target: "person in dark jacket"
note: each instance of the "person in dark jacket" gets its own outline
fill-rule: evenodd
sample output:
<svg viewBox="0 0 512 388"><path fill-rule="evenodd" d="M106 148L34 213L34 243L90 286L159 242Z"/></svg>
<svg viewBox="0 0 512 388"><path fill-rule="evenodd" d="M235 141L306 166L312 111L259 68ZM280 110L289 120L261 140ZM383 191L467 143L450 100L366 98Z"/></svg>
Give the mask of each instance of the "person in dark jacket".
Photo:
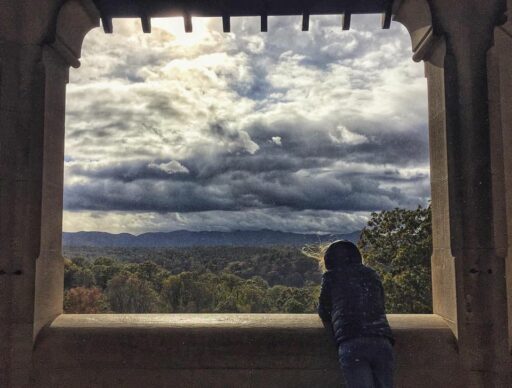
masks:
<svg viewBox="0 0 512 388"><path fill-rule="evenodd" d="M339 360L348 388L393 388L393 370L394 360L393 349L394 339L385 313L384 294L382 284L378 275L373 269L363 265L361 255L357 247L349 241L336 241L329 246L324 255L325 271L323 275L319 302L318 313L324 324L332 325L334 335L338 348Z"/></svg>

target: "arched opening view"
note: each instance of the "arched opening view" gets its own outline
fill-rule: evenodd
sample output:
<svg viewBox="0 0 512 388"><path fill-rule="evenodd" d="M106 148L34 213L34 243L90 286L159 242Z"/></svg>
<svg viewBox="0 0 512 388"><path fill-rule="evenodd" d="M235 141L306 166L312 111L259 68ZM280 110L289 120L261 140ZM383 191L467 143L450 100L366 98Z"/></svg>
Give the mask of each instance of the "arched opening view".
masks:
<svg viewBox="0 0 512 388"><path fill-rule="evenodd" d="M71 72L67 95L64 210L65 311L71 313L130 312L264 312L315 313L321 273L317 262L305 254L321 243L346 238L359 244L366 262L380 273L387 293L388 313L431 313L431 272L430 192L426 84L423 65L412 62L410 37L404 27L394 22L389 30L380 30L380 15L353 15L351 30L342 31L339 16L311 17L309 32L302 32L300 17L269 18L268 32L260 32L260 18L231 19L231 33L222 33L222 19L193 19L193 34L184 33L183 19L153 19L152 34L143 34L138 20L114 20L112 36L96 28L86 36L81 67Z"/></svg>

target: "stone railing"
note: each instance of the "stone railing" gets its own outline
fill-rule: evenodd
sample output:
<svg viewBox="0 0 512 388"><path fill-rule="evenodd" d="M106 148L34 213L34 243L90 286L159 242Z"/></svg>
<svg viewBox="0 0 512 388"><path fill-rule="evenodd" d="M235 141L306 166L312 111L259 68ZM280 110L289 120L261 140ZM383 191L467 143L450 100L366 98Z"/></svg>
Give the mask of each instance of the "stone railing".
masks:
<svg viewBox="0 0 512 388"><path fill-rule="evenodd" d="M101 315L62 315L43 331L37 341L34 355L35 377L40 387L188 387L340 387L342 379L337 362L336 349L326 329L316 315L262 314L177 314ZM462 387L455 340L452 332L442 319L435 315L390 315L389 319L395 333L397 366L396 371L397 387Z"/></svg>

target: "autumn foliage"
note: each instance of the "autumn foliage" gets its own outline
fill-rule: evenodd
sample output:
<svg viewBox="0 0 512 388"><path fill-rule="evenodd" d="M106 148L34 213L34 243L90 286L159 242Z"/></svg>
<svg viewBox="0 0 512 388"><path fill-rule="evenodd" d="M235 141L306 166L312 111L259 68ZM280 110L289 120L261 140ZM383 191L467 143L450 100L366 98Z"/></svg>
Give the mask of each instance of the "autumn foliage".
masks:
<svg viewBox="0 0 512 388"><path fill-rule="evenodd" d="M97 313L102 313L107 311L107 303L102 291L96 287L89 288L81 286L72 288L66 291L64 297L64 308L67 313L86 313L90 314Z"/></svg>

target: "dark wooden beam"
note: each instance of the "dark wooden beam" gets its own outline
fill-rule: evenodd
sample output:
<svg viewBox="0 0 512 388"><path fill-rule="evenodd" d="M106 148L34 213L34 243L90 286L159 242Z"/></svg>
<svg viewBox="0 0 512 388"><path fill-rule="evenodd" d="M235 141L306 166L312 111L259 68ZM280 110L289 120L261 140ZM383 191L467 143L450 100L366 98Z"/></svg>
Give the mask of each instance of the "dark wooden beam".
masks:
<svg viewBox="0 0 512 388"><path fill-rule="evenodd" d="M225 33L229 33L230 31L230 16L228 15L224 15L222 16L223 32Z"/></svg>
<svg viewBox="0 0 512 388"><path fill-rule="evenodd" d="M189 12L184 12L183 16L184 20L184 24L185 32L188 33L194 32L193 31L192 19Z"/></svg>
<svg viewBox="0 0 512 388"><path fill-rule="evenodd" d="M310 17L309 13L303 13L302 18L302 31L308 31L309 29L309 17Z"/></svg>
<svg viewBox="0 0 512 388"><path fill-rule="evenodd" d="M338 15L349 11L354 14L375 13L380 14L386 12L390 0L272 0L246 0L240 1L218 0L93 0L102 16L117 17L140 17L144 14L153 17L162 17L181 16L186 9L194 16L207 17L222 17L225 13L232 17L245 16L260 16L264 11L268 16L302 15L306 9L310 15Z"/></svg>
<svg viewBox="0 0 512 388"><path fill-rule="evenodd" d="M351 22L351 13L347 11L343 14L342 19L342 29L345 30L350 30Z"/></svg>
<svg viewBox="0 0 512 388"><path fill-rule="evenodd" d="M109 17L102 16L101 19L102 25L104 32L109 34L113 33L113 26L112 19L113 18Z"/></svg>
<svg viewBox="0 0 512 388"><path fill-rule="evenodd" d="M261 17L261 32L267 32L268 30L268 16L266 14L262 14Z"/></svg>
<svg viewBox="0 0 512 388"><path fill-rule="evenodd" d="M392 9L391 5L389 5L385 12L382 15L382 29L389 29L391 25L392 17Z"/></svg>
<svg viewBox="0 0 512 388"><path fill-rule="evenodd" d="M151 33L151 21L150 17L146 16L142 16L141 19L141 23L143 32L146 33Z"/></svg>

